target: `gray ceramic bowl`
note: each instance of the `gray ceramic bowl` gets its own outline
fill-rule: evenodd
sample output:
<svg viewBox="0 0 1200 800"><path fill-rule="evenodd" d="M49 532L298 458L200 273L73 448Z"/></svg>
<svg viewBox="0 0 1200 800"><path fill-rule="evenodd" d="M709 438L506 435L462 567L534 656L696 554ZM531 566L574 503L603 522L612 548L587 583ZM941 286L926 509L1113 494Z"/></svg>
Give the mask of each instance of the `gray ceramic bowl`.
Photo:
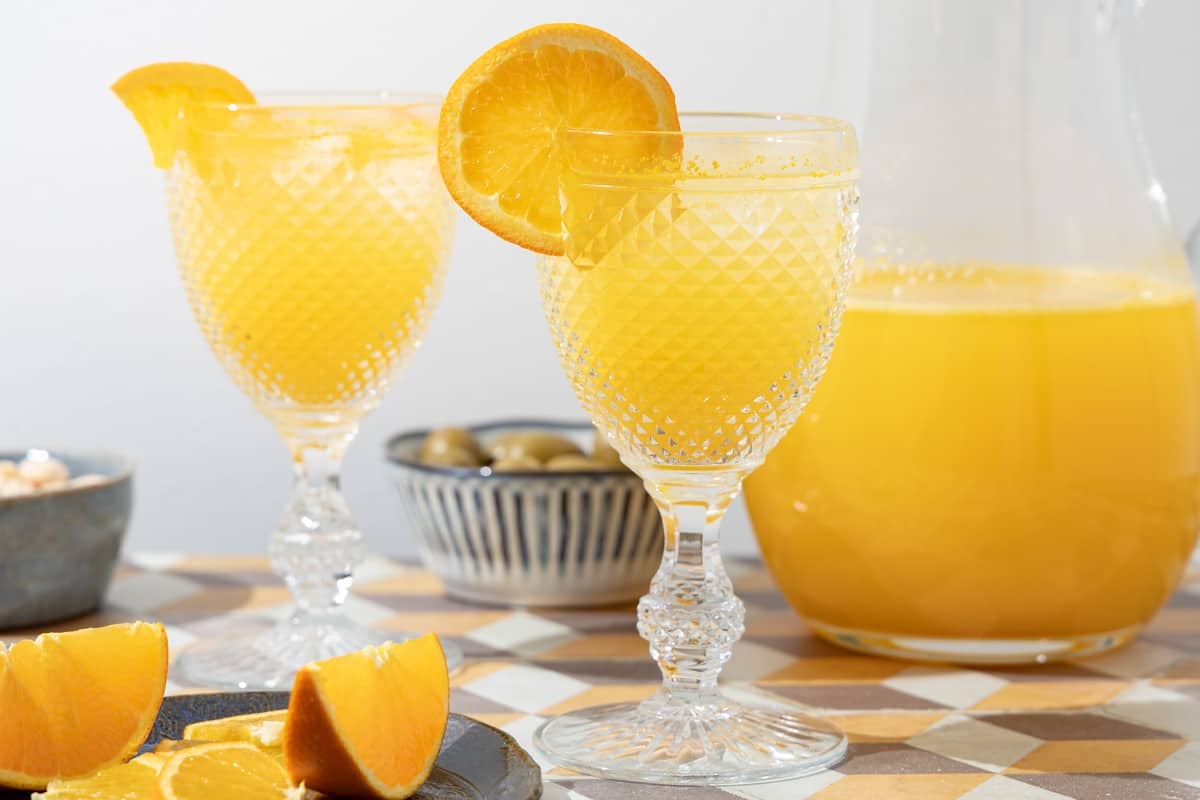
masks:
<svg viewBox="0 0 1200 800"><path fill-rule="evenodd" d="M7 628L30 626L83 614L98 607L110 582L131 513L133 462L114 453L50 451L50 455L66 464L74 477L92 473L104 479L93 484L62 488L24 496L0 498L0 627ZM0 459L21 461L25 452L0 452Z"/></svg>
<svg viewBox="0 0 1200 800"><path fill-rule="evenodd" d="M441 580L447 594L475 602L522 606L596 606L629 601L645 592L662 556L663 540L659 512L637 476L627 471L517 472L491 473L489 469L431 466L419 462L419 452L427 430L396 435L386 444L390 473L415 533L423 561ZM529 420L488 423L469 428L485 446L493 437L513 431L546 431L562 435L589 449L594 430L589 423L564 423Z"/></svg>

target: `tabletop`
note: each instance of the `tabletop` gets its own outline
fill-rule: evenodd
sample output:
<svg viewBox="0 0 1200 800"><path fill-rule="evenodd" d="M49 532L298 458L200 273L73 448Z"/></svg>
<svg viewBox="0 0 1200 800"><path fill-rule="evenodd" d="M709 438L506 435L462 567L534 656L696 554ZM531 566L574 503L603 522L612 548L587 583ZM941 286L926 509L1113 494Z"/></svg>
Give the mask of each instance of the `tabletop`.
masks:
<svg viewBox="0 0 1200 800"><path fill-rule="evenodd" d="M747 609L747 629L722 677L729 692L758 692L805 704L840 725L850 737L848 756L837 768L800 780L732 788L676 788L611 782L580 777L545 762L531 745L532 732L545 717L584 706L645 698L657 689L659 674L636 631L633 606L595 610L563 609L512 610L472 605L445 597L436 578L412 562L373 556L360 568L348 611L361 621L398 632L434 630L463 647L467 662L452 677L451 708L508 731L543 764L547 800L840 800L847 798L946 800L1200 800L1200 578L1184 585L1132 646L1101 656L1038 667L968 669L859 656L815 638L785 602L758 561L731 559L727 565ZM70 628L142 618L166 624L173 656L198 639L226 635L237 626L287 616L289 596L263 558L133 554L120 565L103 610L70 624ZM197 690L171 679L169 694Z"/></svg>

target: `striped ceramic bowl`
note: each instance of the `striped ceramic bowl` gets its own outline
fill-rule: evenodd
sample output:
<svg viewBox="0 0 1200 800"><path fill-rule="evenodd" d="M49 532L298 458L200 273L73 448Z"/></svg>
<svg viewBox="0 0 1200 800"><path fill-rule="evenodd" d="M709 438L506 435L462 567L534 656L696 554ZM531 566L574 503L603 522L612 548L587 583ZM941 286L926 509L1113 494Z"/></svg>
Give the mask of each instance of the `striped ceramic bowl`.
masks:
<svg viewBox="0 0 1200 800"><path fill-rule="evenodd" d="M662 555L662 536L659 512L638 478L630 472L598 471L493 473L488 469L433 466L420 463L419 452L427 430L394 435L387 444L388 466L427 567L440 577L449 595L477 602L524 606L597 606L628 601L645 592ZM492 438L513 431L544 431L563 435L587 449L594 433L590 424L537 421L505 421L469 427L485 448Z"/></svg>

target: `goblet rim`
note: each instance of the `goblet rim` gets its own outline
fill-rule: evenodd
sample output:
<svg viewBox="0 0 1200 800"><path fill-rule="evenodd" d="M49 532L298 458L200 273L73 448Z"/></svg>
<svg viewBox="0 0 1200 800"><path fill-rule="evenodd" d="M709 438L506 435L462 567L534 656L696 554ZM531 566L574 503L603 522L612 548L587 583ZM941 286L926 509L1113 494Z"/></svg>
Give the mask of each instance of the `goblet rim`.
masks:
<svg viewBox="0 0 1200 800"><path fill-rule="evenodd" d="M563 130L568 134L615 135L669 138L678 136L712 138L732 137L753 139L804 138L832 135L855 137L855 128L851 122L834 116L796 112L701 110L679 111L680 130L665 130L656 128L624 129L580 126L568 126ZM701 120L726 121L731 123L710 130L687 127L686 122Z"/></svg>
<svg viewBox="0 0 1200 800"><path fill-rule="evenodd" d="M224 109L241 113L253 113L257 111L306 111L311 110L334 111L390 110L426 106L440 107L443 99L441 94L416 90L384 88L356 89L300 89L278 88L256 92L254 103L232 103L225 101L190 101L189 106L199 108Z"/></svg>

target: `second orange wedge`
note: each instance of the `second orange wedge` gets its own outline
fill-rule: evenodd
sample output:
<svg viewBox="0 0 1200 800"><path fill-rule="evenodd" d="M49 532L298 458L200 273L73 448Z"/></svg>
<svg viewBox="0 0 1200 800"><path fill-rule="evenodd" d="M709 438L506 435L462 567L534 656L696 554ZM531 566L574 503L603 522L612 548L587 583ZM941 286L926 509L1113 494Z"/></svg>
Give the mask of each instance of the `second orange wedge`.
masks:
<svg viewBox="0 0 1200 800"><path fill-rule="evenodd" d="M439 124L439 161L443 179L456 202L480 224L507 240L537 252L561 256L564 250L559 195L559 177L562 166L562 131L571 128L619 130L679 131L679 122L671 86L649 62L611 34L583 25L563 23L537 26L496 45L476 60L453 84L444 103Z"/></svg>
<svg viewBox="0 0 1200 800"><path fill-rule="evenodd" d="M431 634L399 644L388 643L343 656L307 665L296 673L283 736L286 767L292 782L326 794L350 797L406 798L418 789L431 772L442 742L449 714L449 681L444 653L437 637Z"/></svg>

